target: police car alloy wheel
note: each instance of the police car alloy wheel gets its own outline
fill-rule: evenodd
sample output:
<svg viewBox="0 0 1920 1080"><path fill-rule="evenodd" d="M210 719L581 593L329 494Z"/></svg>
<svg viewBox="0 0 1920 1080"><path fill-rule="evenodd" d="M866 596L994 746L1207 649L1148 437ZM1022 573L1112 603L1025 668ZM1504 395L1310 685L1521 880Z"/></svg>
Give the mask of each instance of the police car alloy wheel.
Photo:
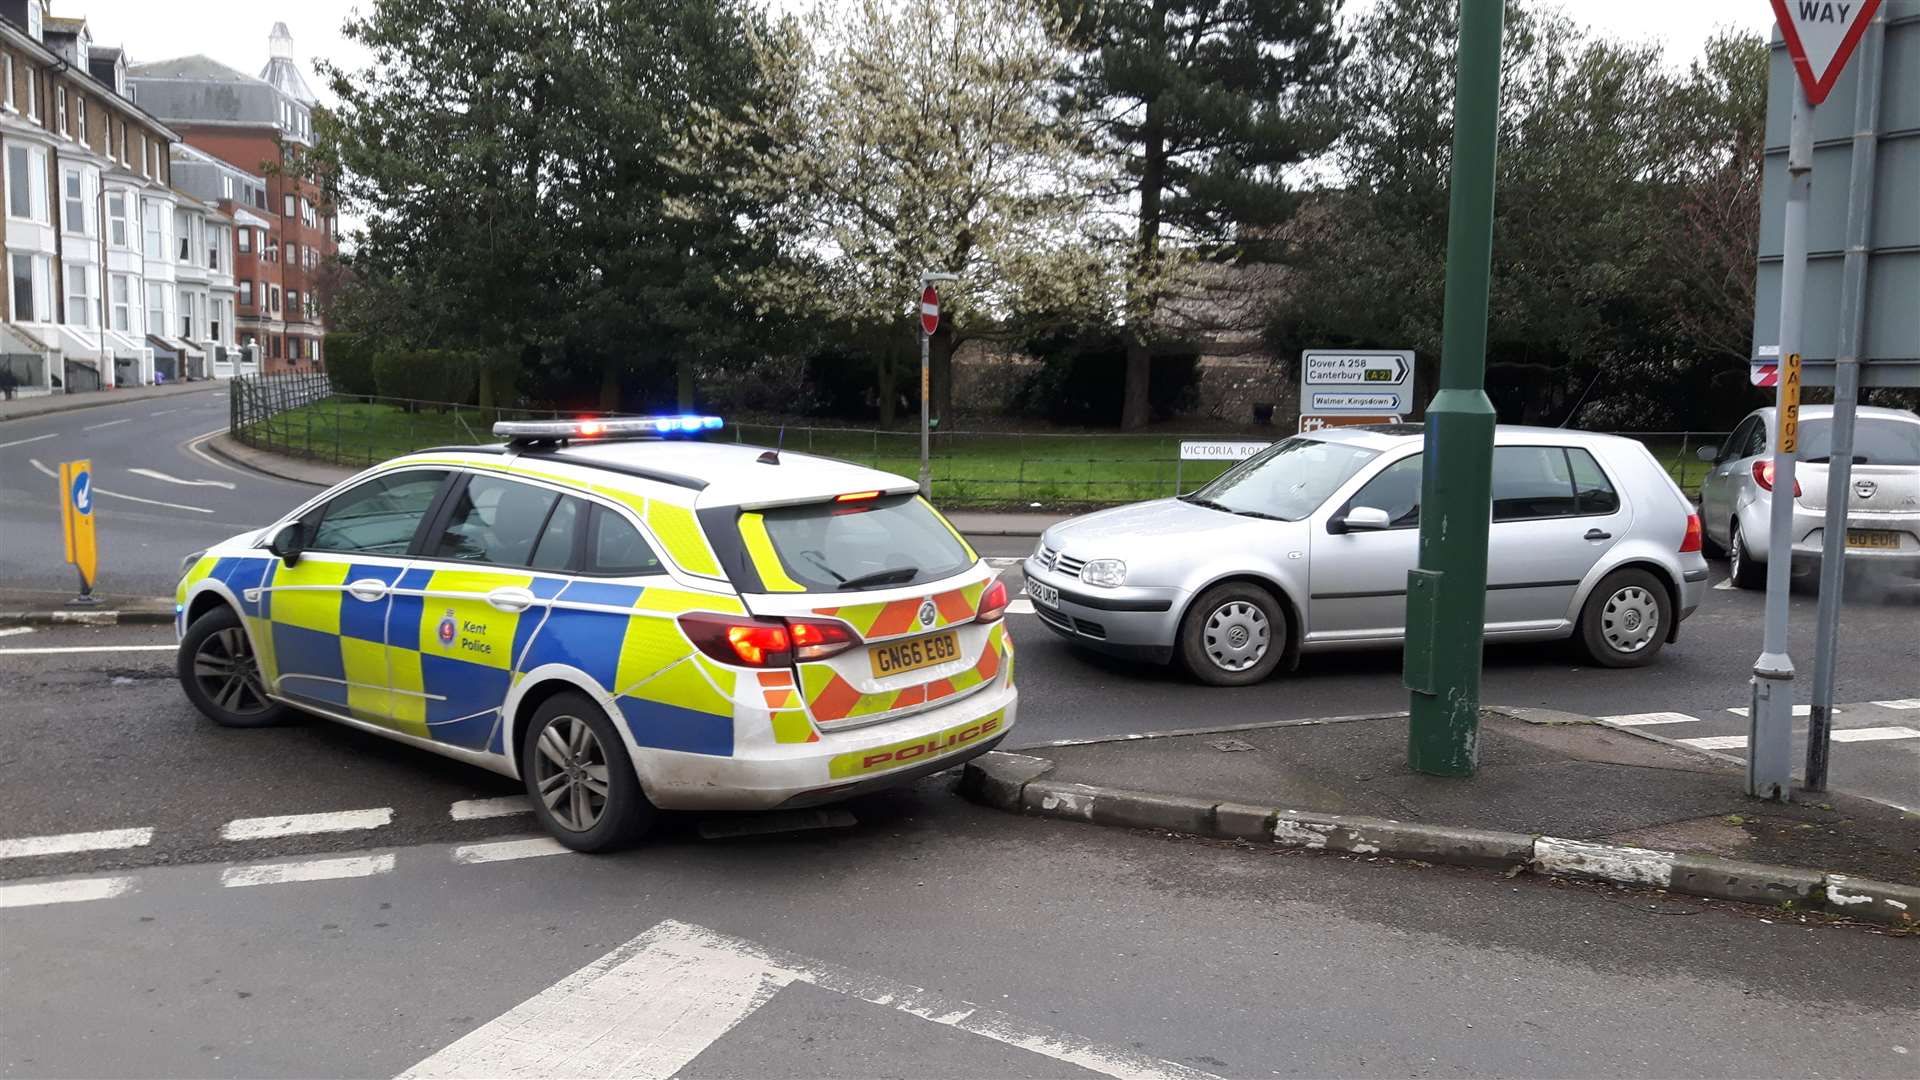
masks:
<svg viewBox="0 0 1920 1080"><path fill-rule="evenodd" d="M562 692L543 703L527 727L520 758L523 780L537 816L552 835L574 850L593 852L612 850L637 840L651 825L656 813L641 789L635 770L616 729L599 705L581 693Z"/></svg>
<svg viewBox="0 0 1920 1080"><path fill-rule="evenodd" d="M288 712L284 706L269 699L249 640L237 614L230 608L221 605L196 619L183 638L178 651L177 672L187 696L203 714L222 726L243 728L264 726L280 722Z"/></svg>

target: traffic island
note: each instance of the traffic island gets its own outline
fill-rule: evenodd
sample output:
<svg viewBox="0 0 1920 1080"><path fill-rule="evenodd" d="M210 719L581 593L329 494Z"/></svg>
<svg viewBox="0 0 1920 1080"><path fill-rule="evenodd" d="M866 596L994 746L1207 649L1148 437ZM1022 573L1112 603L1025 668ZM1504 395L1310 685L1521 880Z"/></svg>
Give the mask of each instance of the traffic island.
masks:
<svg viewBox="0 0 1920 1080"><path fill-rule="evenodd" d="M70 605L65 602L71 595L23 590L0 590L0 626L106 625L129 624L172 624L175 615L173 599L164 597L140 597L95 593L95 603L87 605Z"/></svg>
<svg viewBox="0 0 1920 1080"><path fill-rule="evenodd" d="M1819 803L1774 804L1745 796L1738 764L1567 713L1493 709L1481 712L1479 772L1472 780L1425 777L1406 766L1406 714L1290 722L1234 730L1086 742L988 754L966 765L960 788L968 798L1001 809L1088 822L1374 857L1387 857L1609 882L1739 902L1815 911L1888 926L1920 929L1920 816L1845 794L1822 794Z"/></svg>

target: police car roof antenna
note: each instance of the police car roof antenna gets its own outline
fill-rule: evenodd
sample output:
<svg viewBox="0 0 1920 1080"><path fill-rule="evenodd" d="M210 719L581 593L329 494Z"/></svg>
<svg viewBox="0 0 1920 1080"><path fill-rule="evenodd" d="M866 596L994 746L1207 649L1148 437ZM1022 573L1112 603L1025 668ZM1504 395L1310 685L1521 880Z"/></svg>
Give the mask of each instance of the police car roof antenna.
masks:
<svg viewBox="0 0 1920 1080"><path fill-rule="evenodd" d="M755 459L757 463L776 465L780 464L779 451L784 442L784 423L779 427L776 442L776 448L764 452Z"/></svg>

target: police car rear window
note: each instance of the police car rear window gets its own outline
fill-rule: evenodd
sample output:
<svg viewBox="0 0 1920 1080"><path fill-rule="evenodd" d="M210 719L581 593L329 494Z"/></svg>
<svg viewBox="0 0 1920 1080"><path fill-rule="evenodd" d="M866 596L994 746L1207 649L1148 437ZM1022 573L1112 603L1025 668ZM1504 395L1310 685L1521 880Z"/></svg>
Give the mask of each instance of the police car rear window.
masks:
<svg viewBox="0 0 1920 1080"><path fill-rule="evenodd" d="M956 574L972 565L970 553L929 505L911 494L853 502L830 502L774 509L763 512L765 532L788 577L810 592L865 591L931 581Z"/></svg>

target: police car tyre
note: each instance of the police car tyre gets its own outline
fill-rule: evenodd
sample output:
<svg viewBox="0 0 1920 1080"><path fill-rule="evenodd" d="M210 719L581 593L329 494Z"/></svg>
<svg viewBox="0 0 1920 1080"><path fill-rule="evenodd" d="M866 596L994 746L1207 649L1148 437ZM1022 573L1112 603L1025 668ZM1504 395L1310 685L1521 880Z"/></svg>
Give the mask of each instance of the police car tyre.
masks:
<svg viewBox="0 0 1920 1080"><path fill-rule="evenodd" d="M563 844L575 850L589 853L615 850L635 842L652 827L658 812L646 797L619 733L600 705L584 694L567 690L548 699L536 711L528 725L521 746L520 769L530 803L543 826Z"/></svg>
<svg viewBox="0 0 1920 1080"><path fill-rule="evenodd" d="M243 728L270 726L286 719L291 710L267 697L257 660L238 614L223 603L196 619L183 636L177 654L177 673L186 696L202 713L221 726Z"/></svg>
<svg viewBox="0 0 1920 1080"><path fill-rule="evenodd" d="M1581 614L1577 636L1584 653L1597 665L1614 668L1637 667L1651 663L1664 645L1673 615L1667 589L1653 573L1629 566L1606 576L1591 592Z"/></svg>
<svg viewBox="0 0 1920 1080"><path fill-rule="evenodd" d="M1261 682L1273 672L1286 648L1288 625L1278 600L1267 590L1249 583L1227 582L1204 591L1189 607L1181 626L1177 650L1188 670L1204 683L1220 686L1245 686Z"/></svg>

